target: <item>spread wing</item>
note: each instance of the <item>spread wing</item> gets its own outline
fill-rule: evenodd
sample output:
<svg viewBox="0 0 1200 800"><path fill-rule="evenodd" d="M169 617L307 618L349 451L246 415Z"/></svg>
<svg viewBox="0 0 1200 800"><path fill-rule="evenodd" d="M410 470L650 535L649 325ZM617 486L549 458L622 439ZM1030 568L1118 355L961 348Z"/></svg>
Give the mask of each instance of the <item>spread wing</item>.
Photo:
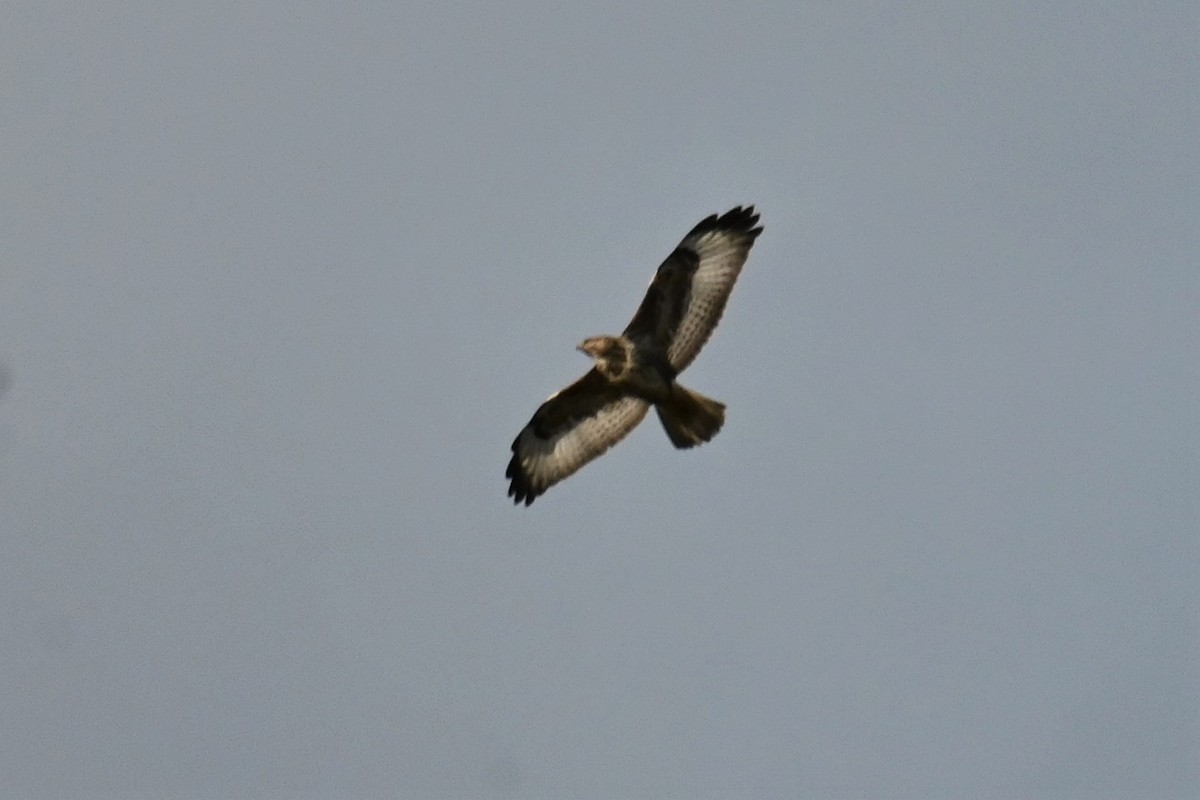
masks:
<svg viewBox="0 0 1200 800"><path fill-rule="evenodd" d="M722 215L711 215L692 229L659 268L625 335L637 342L649 339L657 347L665 348L668 360L675 371L681 371L691 363L718 324L729 296L761 227L755 227L760 216L751 207L737 207Z"/></svg>
<svg viewBox="0 0 1200 800"><path fill-rule="evenodd" d="M646 415L650 405L641 399L625 394L593 368L581 378L543 403L512 443L513 455L505 474L511 481L508 493L518 503L530 504L550 487L602 454L628 434Z"/></svg>

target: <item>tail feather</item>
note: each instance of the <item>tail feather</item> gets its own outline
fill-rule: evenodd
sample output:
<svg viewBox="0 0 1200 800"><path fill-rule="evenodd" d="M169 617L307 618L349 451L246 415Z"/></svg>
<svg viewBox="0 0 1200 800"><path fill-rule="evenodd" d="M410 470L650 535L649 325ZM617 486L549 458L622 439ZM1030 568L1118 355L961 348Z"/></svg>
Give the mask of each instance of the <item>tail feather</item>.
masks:
<svg viewBox="0 0 1200 800"><path fill-rule="evenodd" d="M689 448L712 439L723 425L725 408L724 404L676 384L672 388L671 398L666 402L657 404L656 409L666 432L674 446L682 449Z"/></svg>

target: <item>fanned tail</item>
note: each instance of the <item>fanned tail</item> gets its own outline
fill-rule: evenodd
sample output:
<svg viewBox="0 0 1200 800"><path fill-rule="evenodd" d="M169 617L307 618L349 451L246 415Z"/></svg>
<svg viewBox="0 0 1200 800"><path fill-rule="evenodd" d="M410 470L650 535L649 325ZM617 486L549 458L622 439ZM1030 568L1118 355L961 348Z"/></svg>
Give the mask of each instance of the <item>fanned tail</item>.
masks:
<svg viewBox="0 0 1200 800"><path fill-rule="evenodd" d="M686 449L711 440L722 427L724 420L725 404L675 384L672 388L671 398L666 402L657 404L656 409L666 432L675 448Z"/></svg>

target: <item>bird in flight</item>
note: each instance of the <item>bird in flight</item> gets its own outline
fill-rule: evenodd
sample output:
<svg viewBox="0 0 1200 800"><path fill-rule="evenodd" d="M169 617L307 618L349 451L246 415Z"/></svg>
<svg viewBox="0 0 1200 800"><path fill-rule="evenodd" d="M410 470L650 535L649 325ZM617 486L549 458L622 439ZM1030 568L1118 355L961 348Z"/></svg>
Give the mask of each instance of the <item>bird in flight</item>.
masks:
<svg viewBox="0 0 1200 800"><path fill-rule="evenodd" d="M705 218L691 230L658 269L636 314L620 336L594 336L586 339L576 348L593 358L594 366L582 377L544 402L513 442L506 477L512 480L507 493L518 504L530 505L539 495L599 456L627 435L654 406L670 441L677 448L686 449L712 439L724 423L724 404L681 386L675 378L693 361L716 327L754 241L763 229L752 205Z"/></svg>

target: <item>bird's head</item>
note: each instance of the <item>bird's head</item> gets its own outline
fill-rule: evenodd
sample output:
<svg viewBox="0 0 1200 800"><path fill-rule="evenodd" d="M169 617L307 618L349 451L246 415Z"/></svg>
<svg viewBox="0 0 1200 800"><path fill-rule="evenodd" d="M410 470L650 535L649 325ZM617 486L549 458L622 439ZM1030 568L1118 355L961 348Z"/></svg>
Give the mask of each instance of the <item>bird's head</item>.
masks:
<svg viewBox="0 0 1200 800"><path fill-rule="evenodd" d="M606 336L594 336L586 339L577 346L578 350L588 355L594 359L600 360L610 355L619 348L619 345L614 337Z"/></svg>
<svg viewBox="0 0 1200 800"><path fill-rule="evenodd" d="M584 340L577 348L594 359L596 367L601 372L614 380L622 376L628 371L632 354L632 346L628 341L619 337L605 336L596 336Z"/></svg>

